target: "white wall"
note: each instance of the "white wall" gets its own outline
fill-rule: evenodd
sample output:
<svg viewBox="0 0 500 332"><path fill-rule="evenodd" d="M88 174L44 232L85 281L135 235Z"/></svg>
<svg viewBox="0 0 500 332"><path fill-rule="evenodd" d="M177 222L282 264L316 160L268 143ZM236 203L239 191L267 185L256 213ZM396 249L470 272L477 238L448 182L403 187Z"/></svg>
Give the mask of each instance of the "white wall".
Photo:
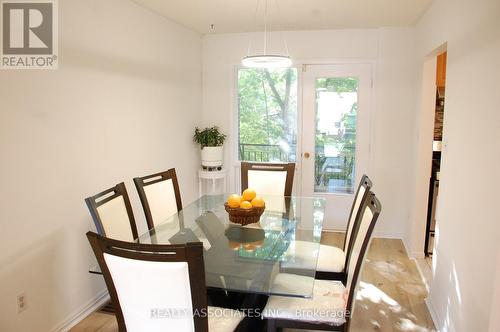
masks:
<svg viewBox="0 0 500 332"><path fill-rule="evenodd" d="M433 260L435 269L430 289L430 303L438 319L439 328L444 331L496 331L492 314L498 315L498 298L495 299L495 282L498 278L498 261L500 230L498 206L498 166L500 162L500 115L498 111L500 103L499 85L500 69L500 2L496 0L435 0L417 26L417 68L421 71L426 56L441 45L447 43L448 56L444 126L444 148L440 176L440 195L436 219L438 230ZM422 220L412 219L413 226Z"/></svg>
<svg viewBox="0 0 500 332"><path fill-rule="evenodd" d="M373 132L372 157L369 174L375 184L375 191L382 201L383 210L377 230L379 235L401 237L405 231L409 214L410 194L406 187L406 180L410 176L414 90L415 79L414 72L414 30L410 28L383 28L385 29L354 30L298 31L285 33L291 55L296 62L313 63L374 62L374 94L372 110L374 114L372 126ZM227 132L232 134L226 146L226 164L231 169L230 190L239 190L235 185L234 161L236 157L234 152L236 133L232 128L237 114L234 97L235 91L235 69L246 54L249 40L253 39L253 46L262 34L222 34L204 36L203 42L203 121L205 125L218 124ZM328 220L326 227L332 229L344 229L346 221ZM277 45L281 34L277 32L271 36L271 45Z"/></svg>
<svg viewBox="0 0 500 332"><path fill-rule="evenodd" d="M500 246L498 249L496 263L496 280L494 284L494 290L492 293L492 302L490 314L490 319L489 332L495 332L500 331L500 316L498 313L500 306Z"/></svg>
<svg viewBox="0 0 500 332"><path fill-rule="evenodd" d="M88 268L96 263L84 233L94 227L83 199L122 181L126 182L140 229L145 230L145 219L131 178L172 167L177 168L183 200L185 204L196 198L198 153L191 139L193 127L201 122L201 37L129 1L121 0L59 1L60 65L56 71L0 71L0 286L0 331L49 331L59 326L90 303L105 289L102 277L88 274ZM16 294L26 292L28 309L17 315Z"/></svg>

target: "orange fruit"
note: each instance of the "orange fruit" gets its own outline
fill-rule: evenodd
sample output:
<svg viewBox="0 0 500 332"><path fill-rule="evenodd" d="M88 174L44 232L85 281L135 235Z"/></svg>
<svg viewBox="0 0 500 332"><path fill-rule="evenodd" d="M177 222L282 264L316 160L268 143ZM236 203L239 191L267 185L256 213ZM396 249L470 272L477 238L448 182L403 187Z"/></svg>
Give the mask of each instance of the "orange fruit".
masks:
<svg viewBox="0 0 500 332"><path fill-rule="evenodd" d="M257 196L251 201L252 206L257 207L265 207L265 202L261 197Z"/></svg>
<svg viewBox="0 0 500 332"><path fill-rule="evenodd" d="M229 241L229 245L230 249L235 250L236 250L240 249L241 245L241 243L233 241Z"/></svg>
<svg viewBox="0 0 500 332"><path fill-rule="evenodd" d="M249 251L254 251L257 247L252 243L245 243L247 244L243 244L243 246L244 250Z"/></svg>
<svg viewBox="0 0 500 332"><path fill-rule="evenodd" d="M245 200L240 203L240 208L245 209L250 209L252 208L252 204L248 201Z"/></svg>
<svg viewBox="0 0 500 332"><path fill-rule="evenodd" d="M233 194L228 197L227 202L230 208L236 208L240 206L241 201L242 201L240 196L235 194Z"/></svg>
<svg viewBox="0 0 500 332"><path fill-rule="evenodd" d="M242 195L242 199L246 201L251 201L256 197L256 193L255 190L248 188L247 189L243 191Z"/></svg>
<svg viewBox="0 0 500 332"><path fill-rule="evenodd" d="M262 247L263 243L264 245L264 240L258 240L260 241L255 241L254 244L256 248L258 248Z"/></svg>

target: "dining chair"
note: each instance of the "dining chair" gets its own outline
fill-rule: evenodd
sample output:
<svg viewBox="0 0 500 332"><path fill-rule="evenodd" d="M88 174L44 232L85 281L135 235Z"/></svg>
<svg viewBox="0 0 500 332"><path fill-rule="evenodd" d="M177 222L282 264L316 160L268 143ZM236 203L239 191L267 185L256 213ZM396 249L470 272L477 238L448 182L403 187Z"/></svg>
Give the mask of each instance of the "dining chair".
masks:
<svg viewBox="0 0 500 332"><path fill-rule="evenodd" d="M312 298L294 298L278 296L270 296L262 316L268 320L268 332L276 331L276 329L287 328L318 330L348 331L354 308L357 286L365 255L368 248L373 230L381 210L381 204L372 192L368 192L367 199L361 207L361 218L354 231L359 235L353 239L351 254L347 268L348 272L345 286L340 281L326 280L314 280L313 293ZM300 275L284 273L277 275L273 283L273 289L285 292L288 288L295 289L302 287L310 287L312 278Z"/></svg>
<svg viewBox="0 0 500 332"><path fill-rule="evenodd" d="M373 186L372 182L366 174L364 174L361 179L355 195L349 216L344 242L343 248L341 249L337 247L328 245L320 245L316 277L320 279L329 279L345 281L346 277L345 268L347 265L348 258L351 252L353 242L357 236L353 231L356 227L357 223L361 222L362 216L360 213L361 208L368 198L370 191Z"/></svg>
<svg viewBox="0 0 500 332"><path fill-rule="evenodd" d="M118 326L120 332L209 331L233 331L243 318L243 314L235 310L207 306L207 297L202 244L198 242L179 245L156 245L133 243L110 239L89 231L87 237L101 269L112 301L115 307Z"/></svg>
<svg viewBox="0 0 500 332"><path fill-rule="evenodd" d="M86 198L85 201L96 227L98 233L106 237L130 242L135 240L138 236L137 229L128 194L124 183L123 182L93 196Z"/></svg>
<svg viewBox="0 0 500 332"><path fill-rule="evenodd" d="M291 213L290 200L285 198L292 195L293 182L295 169L295 163L257 163L241 162L241 181L242 191L247 188L251 188L255 190L257 194L265 196L267 213L273 212L283 214L287 220Z"/></svg>
<svg viewBox="0 0 500 332"><path fill-rule="evenodd" d="M179 187L175 169L173 168L166 171L142 177L134 178L134 182L141 201L149 229L153 229L157 225L163 222L176 213L182 210L182 205Z"/></svg>
<svg viewBox="0 0 500 332"><path fill-rule="evenodd" d="M279 163L259 163L241 162L241 181L242 191L247 188L252 188L260 195L291 196L292 192L294 174L295 170L295 163L287 163L283 164Z"/></svg>
<svg viewBox="0 0 500 332"><path fill-rule="evenodd" d="M297 262L289 262L282 264L282 268L287 269L300 269L305 261L314 261L306 255L317 255L316 274L317 279L339 280L345 283L347 275L345 270L356 234L353 230L361 220L360 210L364 203L368 198L372 186L372 182L367 175L363 175L356 191L349 216L344 243L343 248L321 244L319 246L319 253L314 249L318 247L316 243L301 241L295 241L295 245L294 249L298 258Z"/></svg>

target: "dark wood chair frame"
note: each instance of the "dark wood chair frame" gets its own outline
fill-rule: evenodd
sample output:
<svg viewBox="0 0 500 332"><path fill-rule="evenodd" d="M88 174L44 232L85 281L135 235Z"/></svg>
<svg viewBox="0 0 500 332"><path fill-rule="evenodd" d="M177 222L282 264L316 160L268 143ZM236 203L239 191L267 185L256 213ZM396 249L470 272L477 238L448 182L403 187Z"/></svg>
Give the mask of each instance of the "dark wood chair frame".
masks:
<svg viewBox="0 0 500 332"><path fill-rule="evenodd" d="M370 242L371 236L381 210L381 205L379 201L372 192L369 192L367 199L362 206L361 211L365 211L365 208L369 208L373 212L373 217L371 221L361 247L359 256L354 269L352 282L349 291L349 296L347 301L346 310L347 315L345 323L339 326L334 326L324 323L300 321L298 320L279 319L267 318L267 331L272 332L280 330L283 328L306 329L315 330L342 331L348 331L349 329L353 305L355 298L355 293L358 279L360 275L362 266L368 246ZM357 233L359 228L359 223L356 228L353 232Z"/></svg>
<svg viewBox="0 0 500 332"><path fill-rule="evenodd" d="M133 237L134 239L138 239L138 233L129 197L124 183L122 182L113 187L95 195L87 198L86 197L85 201L92 217L98 233L103 236L107 236L101 219L97 209L101 206L118 197L123 195L123 198L127 212Z"/></svg>
<svg viewBox="0 0 500 332"><path fill-rule="evenodd" d="M92 232L88 232L87 237L93 250L103 274L112 302L115 307L119 331L122 332L127 332L123 313L114 283L104 257L104 253L116 256L137 260L163 262L187 262L188 266L193 312L203 312L202 309L207 311L207 296L203 255L203 247L201 242L192 243L188 243L184 245L157 245L133 243L109 239ZM208 331L208 319L206 315L195 315L193 318L195 331L199 331L204 332ZM175 285L169 285L165 284L165 287L175 287Z"/></svg>
<svg viewBox="0 0 500 332"><path fill-rule="evenodd" d="M133 179L143 208L148 226L148 229L154 229L154 223L147 197L144 188L145 187L153 184L171 179L173 183L173 186L175 194L177 209L178 212L182 210L182 204L180 192L176 172L174 168L173 168L166 171L157 173L150 175L142 177L137 177Z"/></svg>
<svg viewBox="0 0 500 332"><path fill-rule="evenodd" d="M295 168L295 163L259 163L241 162L241 184L242 190L248 188L248 170L265 171L286 171L287 173L286 179L284 196L291 196L293 187L293 183Z"/></svg>
<svg viewBox="0 0 500 332"><path fill-rule="evenodd" d="M361 220L360 212L369 195L369 193L372 187L372 183L368 176L365 173L362 177L359 185L356 192L349 216L348 223L346 231L346 238L344 239L344 243L343 250L345 254L345 259L344 266L347 268L353 243L356 237L356 232L354 232L358 224ZM316 279L329 280L338 280L345 284L347 277L347 272L345 268L343 272L335 272L317 271L315 277ZM350 226L352 214L354 213L354 207L362 186L364 189L364 193L360 203L360 208L359 208L355 217L353 227L351 231L349 243L348 247L346 249L347 237L347 230Z"/></svg>

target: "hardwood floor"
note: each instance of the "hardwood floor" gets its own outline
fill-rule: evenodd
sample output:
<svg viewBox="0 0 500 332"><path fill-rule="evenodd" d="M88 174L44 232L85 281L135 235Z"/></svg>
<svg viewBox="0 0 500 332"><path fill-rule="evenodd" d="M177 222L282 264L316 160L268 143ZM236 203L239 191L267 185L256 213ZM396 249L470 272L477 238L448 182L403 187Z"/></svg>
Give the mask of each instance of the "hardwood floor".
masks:
<svg viewBox="0 0 500 332"><path fill-rule="evenodd" d="M118 332L118 326L114 315L98 312L94 312L73 328L69 331L88 332Z"/></svg>
<svg viewBox="0 0 500 332"><path fill-rule="evenodd" d="M414 261L408 258L401 240L393 239L380 239L374 238L366 258L353 314L350 332L379 331L416 331L420 332L435 331L433 323L424 301L427 294L427 288L420 275ZM74 327L71 332L118 332L115 316L112 315L95 312ZM344 234L325 232L322 237L322 243L330 245L342 246Z"/></svg>
<svg viewBox="0 0 500 332"><path fill-rule="evenodd" d="M389 239L373 239L364 267L358 291L352 322L352 331L368 331L372 330L383 331L435 331L434 325L424 301L427 295L427 288L418 271L415 261L409 259L407 255L401 240Z"/></svg>

